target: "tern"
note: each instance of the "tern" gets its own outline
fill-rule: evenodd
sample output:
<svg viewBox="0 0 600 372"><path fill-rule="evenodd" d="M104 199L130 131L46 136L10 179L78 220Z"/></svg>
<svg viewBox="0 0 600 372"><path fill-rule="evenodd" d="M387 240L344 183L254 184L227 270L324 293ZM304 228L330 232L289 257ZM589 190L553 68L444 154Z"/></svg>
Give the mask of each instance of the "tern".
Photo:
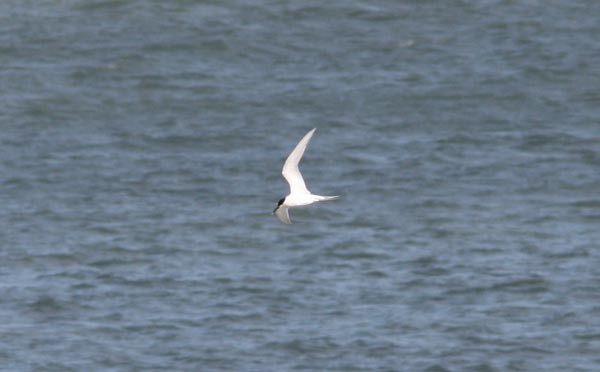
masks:
<svg viewBox="0 0 600 372"><path fill-rule="evenodd" d="M290 193L279 200L276 207L273 212L284 224L291 224L288 208L309 205L319 201L332 200L338 198L338 196L325 196L312 194L307 188L303 178L299 170L298 165L304 153L306 148L316 129L315 127L304 136L289 155L285 162L281 173L288 183L290 188Z"/></svg>

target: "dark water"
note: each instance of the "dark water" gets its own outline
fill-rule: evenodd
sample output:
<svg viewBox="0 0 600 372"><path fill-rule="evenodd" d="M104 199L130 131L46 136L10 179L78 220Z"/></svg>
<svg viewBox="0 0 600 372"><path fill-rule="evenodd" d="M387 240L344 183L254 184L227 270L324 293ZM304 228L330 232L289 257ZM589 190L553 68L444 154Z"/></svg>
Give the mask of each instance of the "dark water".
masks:
<svg viewBox="0 0 600 372"><path fill-rule="evenodd" d="M600 2L594 1L190 1L12 1L0 2L0 367L6 371L208 370L273 371L297 370L500 371L592 371L600 369L600 50ZM279 173L286 155L311 127L319 127L301 165L309 186L316 193L342 196L341 200L292 211L292 226L283 225L269 213L288 189Z"/></svg>

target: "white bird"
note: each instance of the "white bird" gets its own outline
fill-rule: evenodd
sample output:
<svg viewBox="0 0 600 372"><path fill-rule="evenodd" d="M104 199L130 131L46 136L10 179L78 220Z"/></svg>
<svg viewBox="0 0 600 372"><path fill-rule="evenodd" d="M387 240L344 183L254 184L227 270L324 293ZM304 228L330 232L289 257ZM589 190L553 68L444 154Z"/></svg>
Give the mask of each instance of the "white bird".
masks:
<svg viewBox="0 0 600 372"><path fill-rule="evenodd" d="M312 194L307 188L298 167L300 161L308 144L316 129L315 127L303 137L290 154L284 164L282 171L283 176L289 184L290 190L289 194L279 200L276 207L273 212L284 224L291 224L288 210L292 207L305 206L319 201L332 200L338 198L338 196L324 196Z"/></svg>

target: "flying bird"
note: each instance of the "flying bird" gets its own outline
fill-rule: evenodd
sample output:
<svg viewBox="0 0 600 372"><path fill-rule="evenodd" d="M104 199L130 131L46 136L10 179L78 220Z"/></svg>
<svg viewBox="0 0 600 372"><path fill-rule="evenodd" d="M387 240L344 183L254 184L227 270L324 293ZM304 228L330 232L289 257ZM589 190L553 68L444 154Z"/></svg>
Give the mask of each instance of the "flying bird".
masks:
<svg viewBox="0 0 600 372"><path fill-rule="evenodd" d="M273 212L284 224L291 224L289 213L289 208L308 205L319 201L332 200L338 198L338 196L324 196L312 194L307 188L303 178L299 170L298 165L304 153L306 148L314 133L317 128L313 128L303 137L290 154L283 165L282 174L288 183L290 188L290 193L279 200L276 207Z"/></svg>

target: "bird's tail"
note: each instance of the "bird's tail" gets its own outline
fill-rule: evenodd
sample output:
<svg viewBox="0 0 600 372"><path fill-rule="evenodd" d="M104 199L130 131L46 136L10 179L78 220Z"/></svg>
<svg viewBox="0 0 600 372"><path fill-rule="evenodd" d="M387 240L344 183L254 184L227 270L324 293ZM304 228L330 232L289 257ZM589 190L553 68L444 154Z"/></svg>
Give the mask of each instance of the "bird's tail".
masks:
<svg viewBox="0 0 600 372"><path fill-rule="evenodd" d="M322 201L333 200L339 198L339 196L330 196L314 195L316 197L316 201Z"/></svg>

